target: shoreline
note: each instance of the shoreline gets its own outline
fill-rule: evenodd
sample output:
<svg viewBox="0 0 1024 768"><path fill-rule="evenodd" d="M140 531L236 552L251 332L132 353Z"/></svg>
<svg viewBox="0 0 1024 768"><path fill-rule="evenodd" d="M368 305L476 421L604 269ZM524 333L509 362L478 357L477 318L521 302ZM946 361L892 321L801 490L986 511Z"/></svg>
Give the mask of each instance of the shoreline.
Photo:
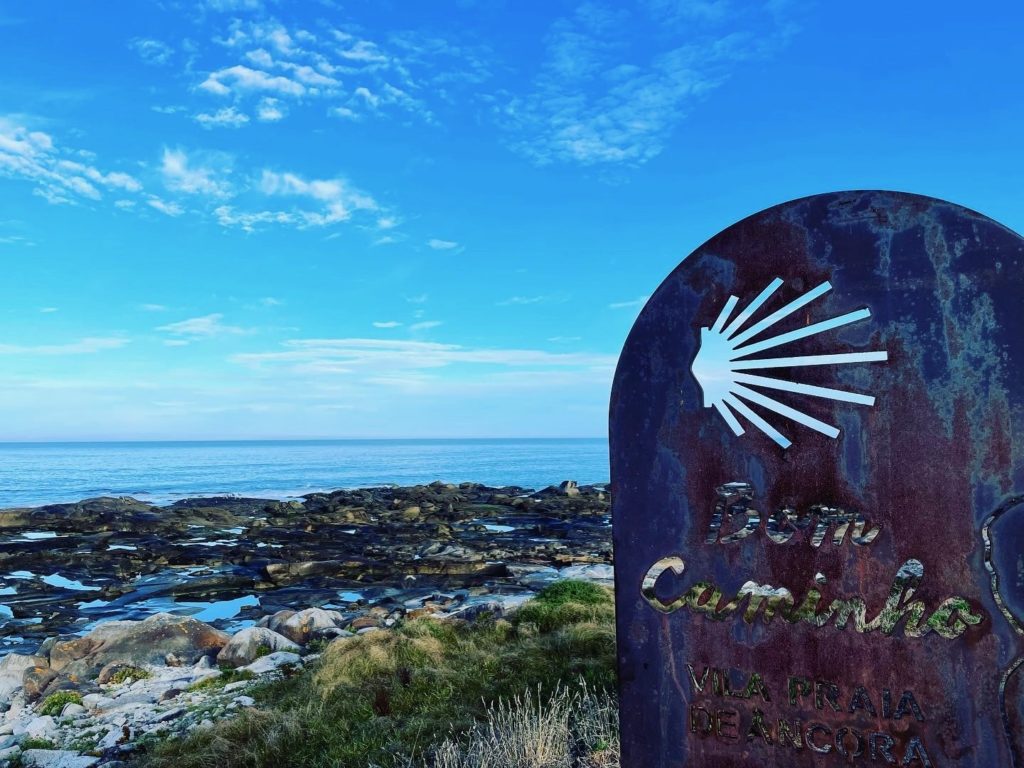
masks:
<svg viewBox="0 0 1024 768"><path fill-rule="evenodd" d="M438 591L474 604L489 595L515 599L552 580L566 567L611 564L610 503L605 486L580 486L568 481L537 491L516 486L492 487L474 483L378 486L305 494L300 501L230 496L184 498L160 507L131 497L101 497L77 502L0 510L0 657L11 651L27 652L51 635L82 635L108 620L138 620L160 612L194 616L231 632L251 626L261 615L296 604L345 610L387 601L419 601Z"/></svg>

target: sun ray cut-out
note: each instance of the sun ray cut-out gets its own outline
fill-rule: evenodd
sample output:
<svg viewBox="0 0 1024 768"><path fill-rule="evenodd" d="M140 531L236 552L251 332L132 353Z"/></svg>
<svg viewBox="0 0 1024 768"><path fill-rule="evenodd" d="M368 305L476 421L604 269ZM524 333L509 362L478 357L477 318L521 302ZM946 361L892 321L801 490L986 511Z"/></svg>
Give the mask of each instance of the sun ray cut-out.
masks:
<svg viewBox="0 0 1024 768"><path fill-rule="evenodd" d="M875 398L870 395L758 375L754 372L766 369L859 364L888 361L886 350L862 352L839 352L817 355L803 355L750 359L752 355L806 338L829 332L871 318L870 309L862 308L776 335L754 340L782 320L830 291L833 286L825 281L765 317L743 328L784 283L781 279L775 278L729 322L739 302L738 296L730 296L712 326L701 328L700 346L690 369L703 390L705 408L714 407L735 435L743 435L745 431L739 416L784 448L788 448L793 442L748 405L748 403L835 439L839 434L839 429L751 387L868 406L874 405Z"/></svg>

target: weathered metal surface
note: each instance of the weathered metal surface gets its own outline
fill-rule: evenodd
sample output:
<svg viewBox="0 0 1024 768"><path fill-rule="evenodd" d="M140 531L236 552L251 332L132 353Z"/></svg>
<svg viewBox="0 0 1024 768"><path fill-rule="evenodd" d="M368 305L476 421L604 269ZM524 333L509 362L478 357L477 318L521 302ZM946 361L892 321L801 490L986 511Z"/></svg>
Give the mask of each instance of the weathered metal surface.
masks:
<svg viewBox="0 0 1024 768"><path fill-rule="evenodd" d="M1024 251L1024 239L988 218L947 202L897 192L847 192L794 200L743 220L703 244L666 279L642 311L620 357L611 403L611 447L623 765L627 768L841 765L845 764L1024 768ZM752 354L743 360L790 359L758 371L736 366L735 337L802 296L807 303L744 341L747 345L802 329L823 330ZM874 402L829 399L822 391L765 386L738 373L874 396ZM739 315L761 292L771 293L748 319ZM861 357L793 361L792 357L857 354ZM817 324L845 316L835 328Z"/></svg>

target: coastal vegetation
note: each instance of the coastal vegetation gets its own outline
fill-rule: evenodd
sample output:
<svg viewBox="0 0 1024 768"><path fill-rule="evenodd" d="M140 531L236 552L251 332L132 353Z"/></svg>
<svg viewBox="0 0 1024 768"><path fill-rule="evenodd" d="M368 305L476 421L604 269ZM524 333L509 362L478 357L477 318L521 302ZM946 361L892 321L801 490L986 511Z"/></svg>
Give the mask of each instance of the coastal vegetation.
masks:
<svg viewBox="0 0 1024 768"><path fill-rule="evenodd" d="M435 766L439 768L611 766L617 764L613 695L615 684L615 641L611 591L586 582L562 581L542 589L534 599L503 619L481 614L474 621L414 618L390 629L334 640L303 670L248 691L256 705L185 737L156 742L136 758L135 766L157 768L270 768L274 766Z"/></svg>

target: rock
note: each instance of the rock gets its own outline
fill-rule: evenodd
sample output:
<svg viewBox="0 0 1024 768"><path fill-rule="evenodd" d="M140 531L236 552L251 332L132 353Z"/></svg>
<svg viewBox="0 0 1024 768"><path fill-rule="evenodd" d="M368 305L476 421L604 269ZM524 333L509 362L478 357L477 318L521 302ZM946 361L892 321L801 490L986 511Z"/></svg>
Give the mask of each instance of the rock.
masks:
<svg viewBox="0 0 1024 768"><path fill-rule="evenodd" d="M326 610L318 608L310 608L297 612L283 611L273 615L268 623L269 629L279 633L295 643L305 644L320 632L336 629L344 622L344 617L339 612Z"/></svg>
<svg viewBox="0 0 1024 768"><path fill-rule="evenodd" d="M20 756L21 750L19 746L15 745L6 748L0 749L0 765L7 765L12 762L16 758Z"/></svg>
<svg viewBox="0 0 1024 768"><path fill-rule="evenodd" d="M48 692L52 692L50 684L54 682L57 678L57 673L52 670L48 667L34 667L25 671L25 675L22 678L22 682L25 687L25 697L31 701L35 701Z"/></svg>
<svg viewBox="0 0 1024 768"><path fill-rule="evenodd" d="M299 646L287 637L273 630L263 627L252 627L242 630L233 636L221 650L217 657L217 663L234 667L243 666L252 662L261 656L278 651L298 652Z"/></svg>
<svg viewBox="0 0 1024 768"><path fill-rule="evenodd" d="M91 679L107 664L113 661L121 661L137 666L162 663L168 653L174 653L190 660L195 660L212 651L219 651L230 639L229 635L191 617L179 617L164 613L158 613L142 621L114 621L101 624L83 637L56 643L50 651L50 667L73 679Z"/></svg>
<svg viewBox="0 0 1024 768"><path fill-rule="evenodd" d="M184 692L182 688L172 687L163 691L160 695L158 701L162 703L171 700L175 698Z"/></svg>
<svg viewBox="0 0 1024 768"><path fill-rule="evenodd" d="M33 738L46 739L52 739L57 733L58 729L55 721L52 716L47 715L43 716L39 716L29 721L24 727L24 733Z"/></svg>
<svg viewBox="0 0 1024 768"><path fill-rule="evenodd" d="M65 705L61 712L61 718L73 718L79 715L87 714L87 709L83 706L74 702L70 702Z"/></svg>
<svg viewBox="0 0 1024 768"><path fill-rule="evenodd" d="M255 701L251 696L242 695L234 698L232 703L236 704L242 707L252 707L255 705Z"/></svg>
<svg viewBox="0 0 1024 768"><path fill-rule="evenodd" d="M22 752L21 758L23 765L38 768L90 768L98 763L101 758L82 755L72 750L55 750L32 749Z"/></svg>
<svg viewBox="0 0 1024 768"><path fill-rule="evenodd" d="M146 673L135 665L125 661L120 660L108 663L101 668L96 678L96 682L102 685L108 684L119 673L124 673L123 677L126 682L129 678L135 680L142 679Z"/></svg>
<svg viewBox="0 0 1024 768"><path fill-rule="evenodd" d="M23 687L23 678L26 671L35 667L45 667L47 663L46 659L38 656L23 655L15 653L8 653L0 662L0 705L6 704L14 693Z"/></svg>
<svg viewBox="0 0 1024 768"><path fill-rule="evenodd" d="M248 665L239 669L248 671L256 675L262 675L276 670L285 665L296 665L302 663L302 658L297 654L283 651L279 651L260 658Z"/></svg>
<svg viewBox="0 0 1024 768"><path fill-rule="evenodd" d="M350 625L351 630L357 632L362 629L367 628L379 628L380 622L376 619L370 616L361 616L352 621Z"/></svg>
<svg viewBox="0 0 1024 768"><path fill-rule="evenodd" d="M159 714L155 719L154 722L159 723L167 722L178 718L185 714L186 710L184 707L176 707Z"/></svg>

